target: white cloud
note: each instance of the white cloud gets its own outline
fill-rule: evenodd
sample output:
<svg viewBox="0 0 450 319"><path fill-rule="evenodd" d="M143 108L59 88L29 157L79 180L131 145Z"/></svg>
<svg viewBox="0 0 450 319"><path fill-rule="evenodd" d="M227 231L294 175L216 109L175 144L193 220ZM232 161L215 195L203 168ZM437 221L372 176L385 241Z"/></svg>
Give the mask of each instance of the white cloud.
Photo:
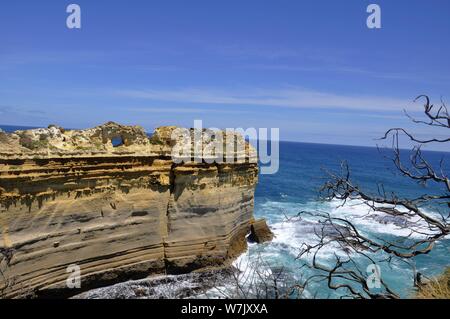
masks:
<svg viewBox="0 0 450 319"><path fill-rule="evenodd" d="M202 108L182 108L162 107L141 107L137 108L127 108L126 111L145 113L202 113L206 113L210 112L226 114L240 114L249 113L249 111L237 110L218 109Z"/></svg>
<svg viewBox="0 0 450 319"><path fill-rule="evenodd" d="M262 88L242 90L223 90L207 88L185 88L170 90L123 90L115 91L115 95L131 98L188 103L242 105L265 106L297 108L339 109L362 110L387 111L398 111L407 108L410 110L418 110L418 105L414 106L408 99L374 96L350 95L339 94L320 91L309 90L296 87L288 87L277 89L262 89Z"/></svg>

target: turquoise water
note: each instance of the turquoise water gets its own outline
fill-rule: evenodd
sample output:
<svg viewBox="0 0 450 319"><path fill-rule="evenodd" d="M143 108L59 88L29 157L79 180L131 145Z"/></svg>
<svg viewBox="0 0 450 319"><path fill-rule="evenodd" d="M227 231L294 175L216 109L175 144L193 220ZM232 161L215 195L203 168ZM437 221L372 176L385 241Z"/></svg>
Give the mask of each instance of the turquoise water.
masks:
<svg viewBox="0 0 450 319"><path fill-rule="evenodd" d="M306 221L300 222L291 221L285 216L294 216L301 210L313 211L318 210L330 213L334 216L344 217L350 220L363 232L386 239L398 239L409 234L394 223L367 218L367 207L357 202L349 203L345 206L338 208L338 202L323 202L319 200L318 191L328 174L323 169L339 171L341 161L345 160L349 163L353 178L363 189L376 191L377 183L382 183L387 192L394 191L399 195L411 197L431 192L445 192L444 188L434 184L423 186L413 183L408 179L399 175L392 163L385 158L377 148L281 142L280 148L280 171L274 175L261 175L255 198L255 215L267 219L276 236L272 243L262 245L251 245L249 252L238 262L245 264L252 260L263 260L270 267L281 267L298 281L312 273L300 268L302 261L296 259L303 243L314 243L316 238L312 224ZM429 276L440 274L445 266L450 266L450 239L439 241L432 253L415 258L417 270ZM403 297L410 295L413 282L413 270L404 264L394 262L389 268L380 263L382 278ZM309 290L310 296L316 293L318 297L334 297L339 296L322 285L317 285ZM450 153L425 152L426 157L437 166L443 157L450 164ZM323 263L328 266L333 261L335 250L331 248L322 252L319 259ZM430 213L438 209L449 214L448 207L428 207ZM446 167L448 173L450 168L448 163ZM409 152L405 151L406 159Z"/></svg>
<svg viewBox="0 0 450 319"><path fill-rule="evenodd" d="M280 268L287 272L292 280L300 281L313 273L300 268L303 261L296 259L303 243L314 243L316 238L314 232L314 220L299 222L289 221L287 217L292 217L302 210L327 212L335 216L348 218L362 231L373 236L389 239L398 239L409 234L393 223L367 218L367 208L356 201L338 209L338 202L323 202L319 200L318 191L321 185L325 182L327 174L325 170L339 171L341 160L346 160L349 164L353 178L364 189L375 191L377 183L382 183L387 192L394 191L401 196L412 197L427 193L446 192L443 188L434 184L423 186L415 184L408 179L399 175L391 163L375 148L282 142L280 146L280 171L273 175L261 175L256 191L255 202L255 215L267 219L276 236L272 242L262 245L250 245L249 251L235 263L240 269L264 259L265 266L271 269ZM450 266L450 238L439 242L430 254L419 256L414 260L418 271L428 276L440 274L446 266ZM410 295L413 282L413 270L402 263L394 263L389 267L382 265L382 278L401 296L406 297ZM427 152L423 153L431 163L437 166L440 160L444 157L446 172L450 171L450 153ZM320 297L336 297L340 295L331 291L323 285L319 284L310 287L305 297L316 295ZM321 264L330 265L333 261L333 254L337 252L333 247L321 253L319 257ZM4 131L14 131L23 127L0 126ZM438 210L437 206L427 208L431 212ZM444 212L449 213L448 208L444 208Z"/></svg>

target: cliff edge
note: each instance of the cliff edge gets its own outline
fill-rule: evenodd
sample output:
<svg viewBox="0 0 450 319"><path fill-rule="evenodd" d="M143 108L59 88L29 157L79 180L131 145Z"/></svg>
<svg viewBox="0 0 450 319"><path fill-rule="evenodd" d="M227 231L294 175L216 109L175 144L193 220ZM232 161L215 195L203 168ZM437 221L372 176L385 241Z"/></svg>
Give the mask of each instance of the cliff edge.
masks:
<svg viewBox="0 0 450 319"><path fill-rule="evenodd" d="M224 140L234 139L232 145L241 147L234 150L235 159L231 162L194 161L179 163L173 160L172 150L180 141L173 138L174 127L159 127L150 138L140 126L124 126L111 122L104 125L84 130L68 130L52 125L47 128L8 133L0 132L0 294L7 297L59 295L73 295L85 290L129 279L140 278L153 274L171 274L184 273L199 269L226 265L246 249L246 237L253 222L254 190L259 176L255 150L239 135L224 134ZM81 278L81 288L70 289L67 284L78 266ZM215 139L208 129L200 132L190 129L190 133L203 135L205 140Z"/></svg>

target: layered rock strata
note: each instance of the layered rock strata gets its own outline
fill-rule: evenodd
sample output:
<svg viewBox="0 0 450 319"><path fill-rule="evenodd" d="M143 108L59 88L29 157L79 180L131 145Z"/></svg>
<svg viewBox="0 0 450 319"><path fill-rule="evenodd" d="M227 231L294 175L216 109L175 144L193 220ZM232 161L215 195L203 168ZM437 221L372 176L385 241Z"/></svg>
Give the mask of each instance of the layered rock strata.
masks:
<svg viewBox="0 0 450 319"><path fill-rule="evenodd" d="M246 237L253 221L254 192L258 173L255 151L240 135L224 134L224 146L232 137L236 150L234 162L193 161L185 163L174 162L172 151L180 141L173 137L174 127L158 128L150 138L142 128L111 123L85 130L66 130L53 125L48 128L10 133L0 132L0 294L6 297L44 296L48 294L73 295L84 290L132 278L138 278L157 273L183 273L202 268L226 265L246 249ZM191 134L199 134L210 140L215 136L209 131L196 132L190 129ZM81 276L81 288L70 289L76 285L77 266ZM192 149L199 146L192 142Z"/></svg>

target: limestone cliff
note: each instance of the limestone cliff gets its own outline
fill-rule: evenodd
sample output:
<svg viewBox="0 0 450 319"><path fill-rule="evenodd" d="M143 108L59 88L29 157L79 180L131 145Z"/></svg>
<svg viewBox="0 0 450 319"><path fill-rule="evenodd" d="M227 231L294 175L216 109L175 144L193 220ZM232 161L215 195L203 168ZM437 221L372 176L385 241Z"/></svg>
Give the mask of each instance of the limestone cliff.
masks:
<svg viewBox="0 0 450 319"><path fill-rule="evenodd" d="M0 293L8 297L18 297L30 294L40 296L50 293L75 294L81 291L67 291L68 265L79 265L81 272L81 290L155 273L181 273L207 267L220 266L226 264L246 249L246 237L253 221L254 192L258 173L254 149L240 136L234 136L236 145L244 145L244 154L237 154L234 163L214 163L196 162L175 164L170 154L176 142L171 136L174 127L161 127L149 138L141 127L122 126L115 123L84 130L66 130L53 125L46 129L0 133Z"/></svg>

